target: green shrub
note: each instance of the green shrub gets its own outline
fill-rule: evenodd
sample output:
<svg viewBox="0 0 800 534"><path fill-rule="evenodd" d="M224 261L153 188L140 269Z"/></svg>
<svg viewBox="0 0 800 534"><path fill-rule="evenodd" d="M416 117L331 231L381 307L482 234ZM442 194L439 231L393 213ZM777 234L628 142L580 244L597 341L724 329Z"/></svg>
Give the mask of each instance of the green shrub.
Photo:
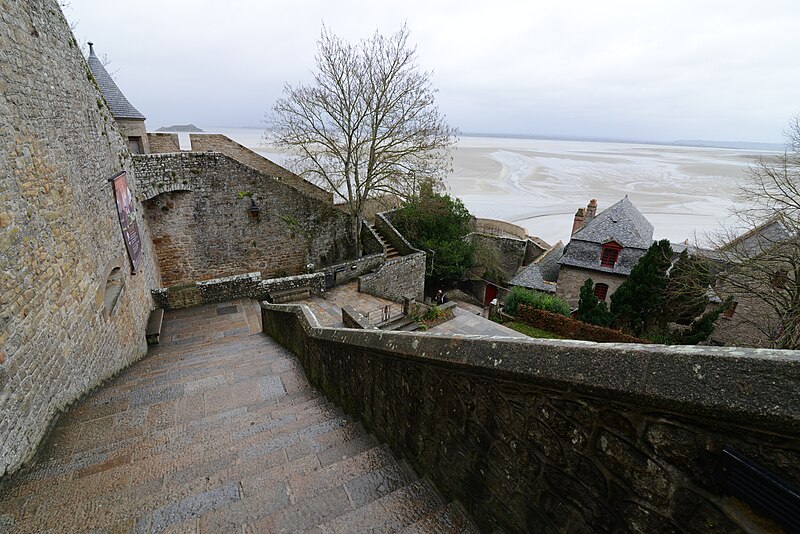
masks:
<svg viewBox="0 0 800 534"><path fill-rule="evenodd" d="M522 304L535 308L566 316L569 316L571 310L569 304L565 301L557 297L519 287L514 287L505 298L504 311L509 314L516 315L517 307Z"/></svg>

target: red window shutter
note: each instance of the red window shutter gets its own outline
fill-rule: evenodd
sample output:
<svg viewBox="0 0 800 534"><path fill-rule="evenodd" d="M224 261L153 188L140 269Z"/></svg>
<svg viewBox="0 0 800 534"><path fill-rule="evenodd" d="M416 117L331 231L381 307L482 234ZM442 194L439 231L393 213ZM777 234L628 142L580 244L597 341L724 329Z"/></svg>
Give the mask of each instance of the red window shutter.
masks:
<svg viewBox="0 0 800 534"><path fill-rule="evenodd" d="M601 262L601 266L604 267L613 268L615 265L619 256L619 254L622 248L620 245L614 242L610 242L602 245Z"/></svg>
<svg viewBox="0 0 800 534"><path fill-rule="evenodd" d="M603 283L597 283L594 288L594 293L596 297L600 300L605 300L608 292L609 286Z"/></svg>

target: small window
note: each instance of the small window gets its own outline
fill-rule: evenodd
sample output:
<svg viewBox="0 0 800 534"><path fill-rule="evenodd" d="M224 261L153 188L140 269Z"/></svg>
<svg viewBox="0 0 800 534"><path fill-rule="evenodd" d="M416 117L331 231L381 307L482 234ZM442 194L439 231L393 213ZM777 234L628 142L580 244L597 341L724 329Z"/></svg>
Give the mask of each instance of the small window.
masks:
<svg viewBox="0 0 800 534"><path fill-rule="evenodd" d="M734 301L731 304L723 313L723 317L728 318L730 318L729 319L733 317L738 304L739 303Z"/></svg>
<svg viewBox="0 0 800 534"><path fill-rule="evenodd" d="M105 290L103 296L103 300L105 316L108 317L112 315L115 310L124 286L124 274L120 267L114 267L110 273L106 281Z"/></svg>
<svg viewBox="0 0 800 534"><path fill-rule="evenodd" d="M594 288L594 293L596 297L600 300L605 300L608 293L609 285L602 283L597 283Z"/></svg>
<svg viewBox="0 0 800 534"><path fill-rule="evenodd" d="M139 154L143 153L143 149L142 138L138 136L132 136L128 138L128 145L129 149L132 154Z"/></svg>
<svg viewBox="0 0 800 534"><path fill-rule="evenodd" d="M613 268L618 260L619 254L622 248L620 245L614 242L610 242L602 245L601 261L600 263L602 267Z"/></svg>

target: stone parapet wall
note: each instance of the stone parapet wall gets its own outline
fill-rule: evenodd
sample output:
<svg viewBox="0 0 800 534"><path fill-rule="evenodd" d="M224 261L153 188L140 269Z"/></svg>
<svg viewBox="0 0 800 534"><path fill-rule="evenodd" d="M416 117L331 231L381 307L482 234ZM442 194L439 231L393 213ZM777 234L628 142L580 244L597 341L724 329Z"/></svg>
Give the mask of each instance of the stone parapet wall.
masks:
<svg viewBox="0 0 800 534"><path fill-rule="evenodd" d="M473 218L470 222L470 229L474 232L500 236L509 236L524 240L528 237L526 229L517 225L504 221L492 219L478 218Z"/></svg>
<svg viewBox="0 0 800 534"><path fill-rule="evenodd" d="M316 273L263 280L259 272L232 276L152 290L153 299L159 308L168 309L186 308L200 305L230 301L241 298L249 298L260 301L266 301L270 292L308 287L313 294L323 294L325 290L325 273Z"/></svg>
<svg viewBox="0 0 800 534"><path fill-rule="evenodd" d="M357 279L363 275L377 269L384 264L385 260L382 253L374 253L360 258L346 261L339 264L328 266L317 271L333 277L337 286Z"/></svg>
<svg viewBox="0 0 800 534"><path fill-rule="evenodd" d="M0 276L0 478L18 469L34 452L57 414L76 399L146 354L145 327L152 304L150 289L157 286L150 237L139 202L133 202L133 214L142 238L143 262L136 276L132 275L109 178L126 169L132 194L138 193L138 182L131 168L127 147L55 0L3 1L0 12ZM113 272L114 299L106 292Z"/></svg>
<svg viewBox="0 0 800 534"><path fill-rule="evenodd" d="M153 154L164 153L180 152L180 143L178 133L147 133L147 136L149 148L149 153Z"/></svg>
<svg viewBox="0 0 800 534"><path fill-rule="evenodd" d="M365 222L362 222L361 239L362 250L365 255L376 254L383 254L384 250L381 242L375 231Z"/></svg>
<svg viewBox="0 0 800 534"><path fill-rule="evenodd" d="M364 330L377 329L377 327L369 323L369 318L352 307L347 305L342 307L342 321L346 328L350 328Z"/></svg>
<svg viewBox="0 0 800 534"><path fill-rule="evenodd" d="M424 300L424 292L426 261L425 252L417 252L387 261L376 271L358 278L358 291L397 302L401 302L406 298L412 298L420 301Z"/></svg>
<svg viewBox="0 0 800 534"><path fill-rule="evenodd" d="M317 268L340 263L356 256L355 236L348 217L334 207L220 153L185 152L134 156L134 165L142 183L146 219L151 229L159 263L163 286L167 287L249 272L261 272L263 279L304 273L310 264ZM259 210L257 217L252 217L250 211L253 201Z"/></svg>
<svg viewBox="0 0 800 534"><path fill-rule="evenodd" d="M499 263L498 267L501 269L507 280L511 279L522 265L526 255L527 246L527 242L519 239L492 235L488 235L476 233L468 234L468 239L479 249L484 247L495 252L497 259ZM478 262L482 259L478 253Z"/></svg>
<svg viewBox="0 0 800 534"><path fill-rule="evenodd" d="M264 331L298 356L310 381L437 484L446 497L460 500L486 532L499 527L508 532L702 532L781 531L780 527L722 490L713 477L723 448L734 448L797 487L800 482L800 354L788 351L602 344L573 341L545 341L476 336L470 337L323 328L300 306L262 305Z"/></svg>
<svg viewBox="0 0 800 534"><path fill-rule="evenodd" d="M223 154L266 175L300 191L305 194L329 204L333 203L333 194L305 180L301 177L282 167L222 134L201 134L191 133L189 136L193 152L204 152L211 151Z"/></svg>
<svg viewBox="0 0 800 534"><path fill-rule="evenodd" d="M397 229L392 222L393 211L376 214L375 226L394 248L403 255L411 254L415 252L419 252Z"/></svg>

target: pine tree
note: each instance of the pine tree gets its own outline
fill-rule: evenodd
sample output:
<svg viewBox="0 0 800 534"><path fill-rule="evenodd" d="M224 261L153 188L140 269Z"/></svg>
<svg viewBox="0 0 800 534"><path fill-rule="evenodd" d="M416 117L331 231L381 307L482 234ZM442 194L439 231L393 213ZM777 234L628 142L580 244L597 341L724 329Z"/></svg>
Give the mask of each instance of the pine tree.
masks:
<svg viewBox="0 0 800 534"><path fill-rule="evenodd" d="M577 315L577 319L584 322L600 326L609 327L614 323L614 317L608 310L606 302L598 299L594 292L594 285L593 280L589 277L585 282L581 288Z"/></svg>
<svg viewBox="0 0 800 534"><path fill-rule="evenodd" d="M671 264L672 252L671 246L668 240L661 240L653 244L632 270L629 276L614 293L611 298L611 311L617 318L618 324L634 335L640 336L652 326L660 321L664 307L668 282L667 272Z"/></svg>

